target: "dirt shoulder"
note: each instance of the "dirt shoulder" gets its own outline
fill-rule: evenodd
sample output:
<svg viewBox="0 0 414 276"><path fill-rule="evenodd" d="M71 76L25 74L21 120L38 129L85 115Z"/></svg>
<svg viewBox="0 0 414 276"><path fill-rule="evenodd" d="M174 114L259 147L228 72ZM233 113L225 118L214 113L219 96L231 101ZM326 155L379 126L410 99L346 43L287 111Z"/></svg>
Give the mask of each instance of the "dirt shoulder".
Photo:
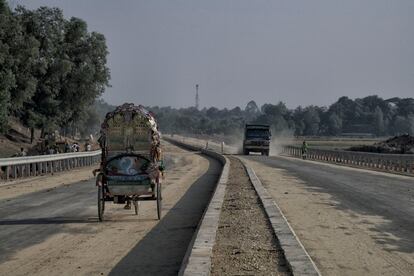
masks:
<svg viewBox="0 0 414 276"><path fill-rule="evenodd" d="M268 166L264 164L246 159L247 163L254 169L257 175L281 209L297 235L323 275L414 275L414 254L409 251L404 251L388 244L389 241L397 241L398 237L393 236L389 231L378 232L378 227L390 223L384 217L371 215L346 209L335 208L339 203L334 200L332 196L317 189L310 189L303 180L286 170Z"/></svg>
<svg viewBox="0 0 414 276"><path fill-rule="evenodd" d="M231 157L229 180L227 184L226 192L220 217L215 246L213 250L212 269L212 275L290 275L282 252L278 244L259 199L254 189L242 164L238 159Z"/></svg>

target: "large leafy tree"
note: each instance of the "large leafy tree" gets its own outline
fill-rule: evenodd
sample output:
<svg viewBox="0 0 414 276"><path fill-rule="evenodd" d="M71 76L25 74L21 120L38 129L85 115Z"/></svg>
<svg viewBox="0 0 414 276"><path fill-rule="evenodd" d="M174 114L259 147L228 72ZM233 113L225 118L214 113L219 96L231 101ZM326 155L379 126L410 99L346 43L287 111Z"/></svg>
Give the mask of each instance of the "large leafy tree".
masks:
<svg viewBox="0 0 414 276"><path fill-rule="evenodd" d="M7 129L7 117L9 112L11 95L11 91L16 85L16 80L13 68L15 62L15 58L12 54L12 50L17 39L16 31L17 27L17 22L15 21L7 4L4 0L0 0L0 131L3 132Z"/></svg>
<svg viewBox="0 0 414 276"><path fill-rule="evenodd" d="M93 116L87 110L104 91L109 79L109 70L106 66L106 57L108 53L104 36L95 32L89 34L86 22L77 18L65 19L61 10L56 8L42 7L33 11L20 7L14 12L14 17L18 22L18 29L21 35L14 48L12 55L15 59L13 71L17 72L11 100L13 104L10 110L23 120L28 126L35 126L45 129L55 129L61 127L73 126L86 121L88 116Z"/></svg>
<svg viewBox="0 0 414 276"><path fill-rule="evenodd" d="M42 128L57 128L62 120L62 113L59 107L59 97L62 91L62 83L65 79L69 70L69 65L65 56L63 45L65 21L62 11L56 8L52 8L42 7L34 11L27 10L21 7L15 13L19 17L27 37L33 37L38 43L38 55L31 75L37 80L34 94L30 101L24 104L24 110L28 111L24 115L25 121Z"/></svg>
<svg viewBox="0 0 414 276"><path fill-rule="evenodd" d="M66 25L66 34L64 43L65 53L69 70L66 78L62 85L62 92L59 96L60 108L63 114L63 120L71 122L75 122L82 119L83 111L87 107L93 104L94 100L102 94L108 84L109 76L109 71L106 65L107 50L104 36L94 32L90 34L87 31L87 27L86 22L76 18L72 18Z"/></svg>

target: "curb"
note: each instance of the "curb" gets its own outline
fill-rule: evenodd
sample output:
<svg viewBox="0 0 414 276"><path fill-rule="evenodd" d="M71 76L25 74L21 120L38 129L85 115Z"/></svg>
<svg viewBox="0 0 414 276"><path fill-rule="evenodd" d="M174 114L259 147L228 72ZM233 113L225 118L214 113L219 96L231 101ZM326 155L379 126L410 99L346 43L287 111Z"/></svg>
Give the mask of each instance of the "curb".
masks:
<svg viewBox="0 0 414 276"><path fill-rule="evenodd" d="M252 168L250 168L242 158L236 157L242 162L257 193L268 217L275 235L279 242L283 251L287 262L294 276L295 275L312 275L321 276L320 272L302 244L279 207L264 187Z"/></svg>
<svg viewBox="0 0 414 276"><path fill-rule="evenodd" d="M203 149L195 146L189 145L173 139L164 138L166 141L193 151L199 151L203 154L211 157L219 161L223 166L222 172L212 197L205 211L189 246L188 247L180 268L178 275L210 275L211 269L211 263L212 253L216 240L216 235L218 227L221 210L223 203L229 173L230 161L224 156L213 151Z"/></svg>

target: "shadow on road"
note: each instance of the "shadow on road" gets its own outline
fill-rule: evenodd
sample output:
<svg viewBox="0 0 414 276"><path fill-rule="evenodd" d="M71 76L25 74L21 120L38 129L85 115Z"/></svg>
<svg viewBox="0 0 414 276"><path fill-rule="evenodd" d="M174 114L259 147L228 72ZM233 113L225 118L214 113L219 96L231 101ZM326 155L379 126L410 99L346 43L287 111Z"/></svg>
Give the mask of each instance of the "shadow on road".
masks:
<svg viewBox="0 0 414 276"><path fill-rule="evenodd" d="M110 275L177 275L183 258L196 228L201 217L210 200L219 176L220 166L218 162L209 158L209 167L207 172L193 183L192 185L183 196L162 219L111 271Z"/></svg>
<svg viewBox="0 0 414 276"><path fill-rule="evenodd" d="M96 219L95 218L85 219L79 218L57 217L52 217L48 218L42 218L20 219L14 219L0 220L0 225L37 225L56 224L61 224L82 223L96 223Z"/></svg>

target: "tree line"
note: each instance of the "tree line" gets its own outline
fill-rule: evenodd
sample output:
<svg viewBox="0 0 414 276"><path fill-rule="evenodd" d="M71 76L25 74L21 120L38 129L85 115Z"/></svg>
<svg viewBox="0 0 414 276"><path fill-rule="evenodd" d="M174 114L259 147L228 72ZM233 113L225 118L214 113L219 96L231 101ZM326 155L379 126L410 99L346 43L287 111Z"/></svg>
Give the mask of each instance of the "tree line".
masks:
<svg viewBox="0 0 414 276"><path fill-rule="evenodd" d="M0 132L7 131L8 116L13 116L21 120L26 126L46 130L60 129L65 133L78 129L85 135L97 130L106 113L115 108L99 98L109 84L110 72L106 65L108 52L104 35L96 32L89 32L85 21L73 17L69 19L64 18L62 9L45 7L34 10L29 10L21 6L12 11L5 0L0 0ZM282 102L275 104L265 104L260 107L253 101L249 102L244 109L237 107L231 109L211 107L200 110L195 108L149 107L158 119L161 131L169 133L203 134L210 135L214 134L231 135L242 131L246 123L259 123L271 125L274 134L286 132L300 136L360 134L364 133L379 136L385 136L405 133L414 134L414 98L399 98L383 99L374 95L356 99L342 97L328 107L323 107L314 105L290 109Z"/></svg>
<svg viewBox="0 0 414 276"><path fill-rule="evenodd" d="M156 115L161 130L166 133L178 133L211 135L215 134L230 135L241 132L246 123L254 123L267 124L271 126L273 133L278 134L288 133L299 136L318 136L359 135L388 136L408 133L414 136L414 98L397 98L385 99L374 95L362 98L352 99L343 96L327 108L313 105L305 107L300 106L294 109L290 109L282 102L275 104L265 104L260 107L253 101L249 102L244 109L237 107L230 109L220 109L213 107L198 110L194 107L177 109L170 107L152 107L148 108Z"/></svg>
<svg viewBox="0 0 414 276"><path fill-rule="evenodd" d="M76 127L80 126L87 128L88 124L96 125L99 120L97 111L91 107L109 84L110 72L106 65L108 52L104 35L96 32L89 32L85 20L73 17L67 20L63 15L62 9L45 7L34 10L29 10L21 6L12 11L5 0L0 0L0 132L7 131L8 116L13 116L21 120L26 126L46 130L62 129L70 132Z"/></svg>

